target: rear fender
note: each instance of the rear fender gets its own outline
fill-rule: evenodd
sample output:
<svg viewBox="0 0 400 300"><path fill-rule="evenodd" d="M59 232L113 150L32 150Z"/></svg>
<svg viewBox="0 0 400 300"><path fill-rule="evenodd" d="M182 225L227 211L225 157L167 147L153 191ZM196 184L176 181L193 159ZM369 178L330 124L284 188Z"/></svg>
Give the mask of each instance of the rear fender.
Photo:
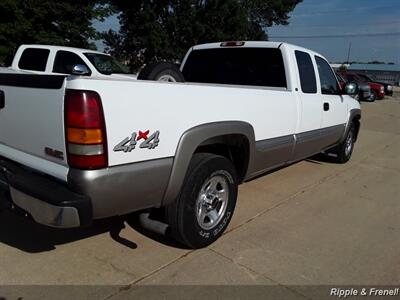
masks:
<svg viewBox="0 0 400 300"><path fill-rule="evenodd" d="M227 121L225 122L220 122L204 124L190 129L185 132L180 139L176 152L170 178L162 203L163 206L167 205L173 202L178 196L184 181L189 164L193 155L198 147L208 140L221 136L232 135L232 134L245 136L248 140L249 144L249 163L245 178L251 171L254 159L255 143L255 136L253 127L249 123L238 121Z"/></svg>

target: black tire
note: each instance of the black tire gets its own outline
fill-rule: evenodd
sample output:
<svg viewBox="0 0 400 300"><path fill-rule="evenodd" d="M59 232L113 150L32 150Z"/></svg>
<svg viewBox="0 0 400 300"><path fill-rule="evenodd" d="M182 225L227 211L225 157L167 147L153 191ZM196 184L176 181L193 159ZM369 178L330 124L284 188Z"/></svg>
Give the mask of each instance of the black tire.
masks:
<svg viewBox="0 0 400 300"><path fill-rule="evenodd" d="M168 63L162 62L152 63L148 65L139 73L138 78L140 80L166 81L171 82L184 82L184 75L180 72L179 67L175 64Z"/></svg>
<svg viewBox="0 0 400 300"><path fill-rule="evenodd" d="M368 98L368 102L373 102L377 99L377 95L376 92L372 91L371 90L371 95L369 99Z"/></svg>
<svg viewBox="0 0 400 300"><path fill-rule="evenodd" d="M350 129L347 134L346 137L343 142L334 149L333 152L336 156L337 157L333 158L334 162L338 163L343 164L349 161L351 157L354 147L356 136L356 128L354 123L352 123Z"/></svg>
<svg viewBox="0 0 400 300"><path fill-rule="evenodd" d="M166 208L166 213L167 221L171 228L171 234L176 240L191 248L195 249L205 247L209 245L219 238L223 234L231 219L235 208L237 196L237 178L236 171L232 163L224 157L206 153L200 153L194 155L190 163L182 189L178 198L175 202ZM215 188L215 192L219 191L222 196L216 196L211 187L213 181ZM216 222L211 222L214 217ZM210 186L206 184L210 182Z"/></svg>

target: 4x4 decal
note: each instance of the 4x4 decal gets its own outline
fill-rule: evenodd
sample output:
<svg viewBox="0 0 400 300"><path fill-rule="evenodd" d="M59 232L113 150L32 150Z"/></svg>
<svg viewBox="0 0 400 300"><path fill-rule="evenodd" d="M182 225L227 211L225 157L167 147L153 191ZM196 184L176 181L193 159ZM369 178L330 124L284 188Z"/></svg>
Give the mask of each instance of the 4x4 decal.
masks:
<svg viewBox="0 0 400 300"><path fill-rule="evenodd" d="M144 140L140 145L139 147L141 148L154 149L159 145L159 138L160 132L158 131L154 132L152 135L148 136L151 132L149 130L143 131L138 130L140 131L138 133L134 132L132 133L131 137L128 137L115 146L113 150L116 152L122 151L125 152L130 152L135 149L139 141Z"/></svg>

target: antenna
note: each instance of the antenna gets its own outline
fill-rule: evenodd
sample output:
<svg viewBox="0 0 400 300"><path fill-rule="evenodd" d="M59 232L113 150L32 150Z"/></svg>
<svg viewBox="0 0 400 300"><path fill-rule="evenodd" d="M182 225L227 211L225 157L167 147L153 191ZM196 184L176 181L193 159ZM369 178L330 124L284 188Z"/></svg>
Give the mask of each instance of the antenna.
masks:
<svg viewBox="0 0 400 300"><path fill-rule="evenodd" d="M348 51L347 62L348 65L349 63L350 56L351 50L351 48L352 44L350 40Z"/></svg>

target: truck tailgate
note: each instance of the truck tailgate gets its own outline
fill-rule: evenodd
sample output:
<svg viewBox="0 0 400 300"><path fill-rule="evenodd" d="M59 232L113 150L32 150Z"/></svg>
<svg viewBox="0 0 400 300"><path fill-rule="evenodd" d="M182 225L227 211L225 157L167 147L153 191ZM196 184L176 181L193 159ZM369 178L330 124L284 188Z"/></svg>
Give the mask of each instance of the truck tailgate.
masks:
<svg viewBox="0 0 400 300"><path fill-rule="evenodd" d="M10 74L0 74L0 98L4 98L0 102L0 156L10 159L61 179L66 179L67 168L64 132L64 99L66 80L65 76L52 75Z"/></svg>

